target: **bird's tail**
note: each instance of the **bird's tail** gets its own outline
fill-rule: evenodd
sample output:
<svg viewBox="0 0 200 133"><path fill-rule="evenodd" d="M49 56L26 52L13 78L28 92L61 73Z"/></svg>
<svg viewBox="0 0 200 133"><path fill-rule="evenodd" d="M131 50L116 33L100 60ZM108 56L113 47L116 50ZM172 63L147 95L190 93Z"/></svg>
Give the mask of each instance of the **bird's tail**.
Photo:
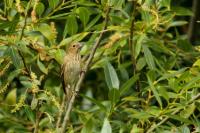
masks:
<svg viewBox="0 0 200 133"><path fill-rule="evenodd" d="M66 93L66 98L68 102L68 104L71 98L73 93L72 88L73 90L72 86L69 85L65 87L65 93L66 91L65 95Z"/></svg>

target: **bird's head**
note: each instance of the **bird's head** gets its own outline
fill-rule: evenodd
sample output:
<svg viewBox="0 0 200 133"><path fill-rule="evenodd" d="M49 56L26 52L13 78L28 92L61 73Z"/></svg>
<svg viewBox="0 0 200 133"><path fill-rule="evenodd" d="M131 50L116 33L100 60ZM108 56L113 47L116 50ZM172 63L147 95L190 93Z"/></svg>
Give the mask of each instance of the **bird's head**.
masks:
<svg viewBox="0 0 200 133"><path fill-rule="evenodd" d="M71 53L76 53L80 52L80 50L82 46L83 45L79 42L73 42L75 43L71 43L69 46L67 51Z"/></svg>

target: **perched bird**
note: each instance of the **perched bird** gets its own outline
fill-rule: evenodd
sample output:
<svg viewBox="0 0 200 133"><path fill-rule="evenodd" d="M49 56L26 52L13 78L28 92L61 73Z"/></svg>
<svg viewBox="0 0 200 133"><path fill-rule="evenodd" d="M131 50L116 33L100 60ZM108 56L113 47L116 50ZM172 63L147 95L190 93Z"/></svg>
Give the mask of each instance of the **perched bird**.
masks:
<svg viewBox="0 0 200 133"><path fill-rule="evenodd" d="M66 95L68 102L71 98L72 94L74 90L73 90L77 81L79 77L79 75L81 71L81 60L80 51L82 44L78 42L73 42L75 43L70 44L68 48L66 50L66 55L65 55L63 63L61 67L61 75L63 79L63 88Z"/></svg>

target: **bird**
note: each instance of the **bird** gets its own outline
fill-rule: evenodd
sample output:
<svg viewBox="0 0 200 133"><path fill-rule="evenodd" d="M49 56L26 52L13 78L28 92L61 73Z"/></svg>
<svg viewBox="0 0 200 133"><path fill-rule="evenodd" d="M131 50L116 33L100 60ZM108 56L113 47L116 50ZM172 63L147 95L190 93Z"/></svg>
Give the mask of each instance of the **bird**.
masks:
<svg viewBox="0 0 200 133"><path fill-rule="evenodd" d="M63 90L66 95L67 100L68 102L71 98L74 91L75 92L74 88L76 83L78 80L79 76L81 72L81 59L80 50L82 46L83 45L79 42L73 42L67 47L66 51L66 55L64 57L63 63L61 67L61 74L62 80Z"/></svg>

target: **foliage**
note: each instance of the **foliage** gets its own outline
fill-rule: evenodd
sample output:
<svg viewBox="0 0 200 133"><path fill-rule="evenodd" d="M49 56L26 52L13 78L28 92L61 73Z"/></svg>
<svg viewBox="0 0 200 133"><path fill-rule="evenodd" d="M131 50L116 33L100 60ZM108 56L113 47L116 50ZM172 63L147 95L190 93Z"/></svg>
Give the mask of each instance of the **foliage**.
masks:
<svg viewBox="0 0 200 133"><path fill-rule="evenodd" d="M39 132L55 132L55 126L61 106L63 94L60 77L60 66L65 53L65 48L71 41L81 41L85 43L81 53L86 59L104 24L105 12L110 7L109 20L105 34L90 66L91 67L81 87L81 91L76 100L67 129L68 132L80 132L84 133L93 132L109 133L114 132L129 132L133 133L150 132L199 132L200 123L199 118L199 100L200 72L199 47L192 46L187 40L187 36L179 30L188 23L183 18L186 16L191 16L192 12L186 8L172 5L170 0L157 0L159 1L147 0L128 1L122 0L103 0L99 1L85 0L28 0L5 0L0 3L0 83L0 132L31 132L36 131L37 125L39 125Z"/></svg>

